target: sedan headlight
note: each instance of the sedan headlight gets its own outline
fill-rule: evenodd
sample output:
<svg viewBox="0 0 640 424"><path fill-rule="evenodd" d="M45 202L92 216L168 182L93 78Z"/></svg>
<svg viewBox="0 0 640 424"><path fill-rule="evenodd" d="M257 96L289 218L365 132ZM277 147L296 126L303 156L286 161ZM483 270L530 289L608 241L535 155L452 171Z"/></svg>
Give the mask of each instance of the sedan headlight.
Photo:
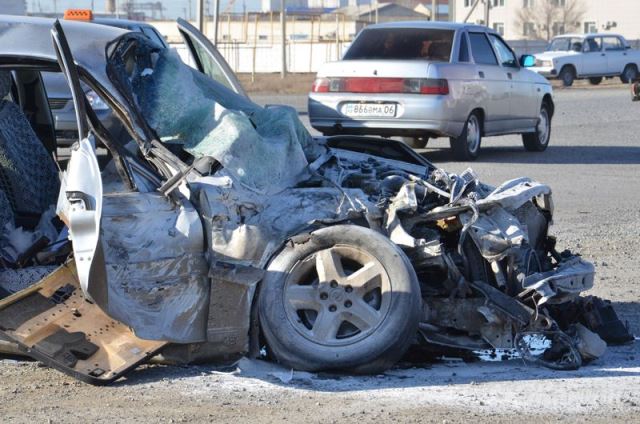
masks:
<svg viewBox="0 0 640 424"><path fill-rule="evenodd" d="M544 60L536 59L535 67L551 67L553 66L553 62L550 60Z"/></svg>
<svg viewBox="0 0 640 424"><path fill-rule="evenodd" d="M92 90L89 91L85 93L90 105L94 111L108 110L109 106Z"/></svg>

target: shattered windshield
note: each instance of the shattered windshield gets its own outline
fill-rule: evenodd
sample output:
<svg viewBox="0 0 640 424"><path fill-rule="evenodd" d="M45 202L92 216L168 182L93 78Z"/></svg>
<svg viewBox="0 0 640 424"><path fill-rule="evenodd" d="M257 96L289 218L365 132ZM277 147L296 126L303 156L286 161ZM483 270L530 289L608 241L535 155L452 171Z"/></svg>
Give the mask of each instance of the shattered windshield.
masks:
<svg viewBox="0 0 640 424"><path fill-rule="evenodd" d="M228 173L247 188L261 192L276 191L291 185L304 170L308 162L304 151L311 147L311 136L299 120L295 109L283 106L264 108L257 105L183 63L177 53L168 49L159 49L145 38L130 34L119 42L109 60L110 78L120 86L151 129L155 131L161 142L170 145L179 145L195 158L206 156L212 157L222 164Z"/></svg>

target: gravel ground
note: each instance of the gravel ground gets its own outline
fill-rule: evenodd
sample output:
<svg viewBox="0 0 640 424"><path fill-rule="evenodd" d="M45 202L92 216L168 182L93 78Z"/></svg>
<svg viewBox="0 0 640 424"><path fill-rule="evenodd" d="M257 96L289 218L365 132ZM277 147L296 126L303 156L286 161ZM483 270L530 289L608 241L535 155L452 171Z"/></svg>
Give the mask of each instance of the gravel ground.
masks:
<svg viewBox="0 0 640 424"><path fill-rule="evenodd" d="M142 366L112 387L91 387L33 362L5 359L0 361L0 416L3 422L223 422L247 420L258 423L275 422L451 422L474 421L495 423L531 420L535 422L637 422L640 415L640 341L632 345L610 348L603 358L577 371L557 372L515 361L492 363L463 363L455 361L428 364L400 366L380 376L356 377L292 372L267 362L242 360L237 368ZM433 140L423 154L441 167L457 173L472 165L483 181L494 184L524 174L552 185L556 212L554 231L561 247L572 247L597 264L596 286L592 293L612 300L623 319L628 320L635 334L640 334L640 289L637 284L640 267L637 253L640 249L640 160L638 104L632 104L625 88L557 90L551 145L545 153L526 153L518 136L484 139L482 157L472 164L453 162L445 139ZM303 96L256 97L256 102L293 104L304 114L306 101Z"/></svg>

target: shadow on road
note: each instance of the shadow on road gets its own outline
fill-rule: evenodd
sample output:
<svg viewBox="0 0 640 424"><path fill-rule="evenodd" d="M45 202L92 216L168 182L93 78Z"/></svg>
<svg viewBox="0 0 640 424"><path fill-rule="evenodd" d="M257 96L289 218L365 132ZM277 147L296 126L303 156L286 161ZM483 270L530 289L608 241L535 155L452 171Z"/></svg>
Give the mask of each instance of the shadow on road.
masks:
<svg viewBox="0 0 640 424"><path fill-rule="evenodd" d="M512 146L498 147L487 146L482 148L478 162L495 163L528 163L551 164L640 164L640 146L549 146L545 152L527 152L521 147ZM419 153L434 163L455 161L451 152L448 148L429 148Z"/></svg>
<svg viewBox="0 0 640 424"><path fill-rule="evenodd" d="M441 386L453 384L473 384L491 382L545 380L618 377L640 377L640 365L636 358L640 356L640 340L630 344L609 347L605 356L574 371L556 371L516 359L507 361L487 362L465 362L453 358L449 360L434 359L420 360L405 358L397 366L381 375L371 376L359 376L335 373L313 373L293 371L277 364L261 360L242 359L237 365L226 366L204 365L183 366L149 365L143 366L127 374L127 378L116 382L113 386L146 384L161 381L194 379L194 384L201 384L198 379L206 379L212 375L223 378L237 378L244 383L252 379L289 388L333 392L375 390L395 388ZM640 314L640 302L612 302L623 321L635 321ZM227 380L225 384L234 384L232 380Z"/></svg>

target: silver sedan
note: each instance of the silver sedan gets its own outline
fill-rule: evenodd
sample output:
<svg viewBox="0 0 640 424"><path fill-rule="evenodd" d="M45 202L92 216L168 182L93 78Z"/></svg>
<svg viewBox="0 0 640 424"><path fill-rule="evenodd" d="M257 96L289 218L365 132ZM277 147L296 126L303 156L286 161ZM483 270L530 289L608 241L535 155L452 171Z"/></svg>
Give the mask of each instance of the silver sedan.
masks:
<svg viewBox="0 0 640 424"><path fill-rule="evenodd" d="M544 151L549 143L554 106L551 86L545 78L525 68L534 64L534 57L526 55L519 58L496 32L483 26L440 22L399 22L368 26L358 35L341 61L324 64L318 73L310 94L308 107L311 125L324 134L364 134L406 137L414 147L423 147L430 138L448 136L455 157L461 161L478 158L482 136L522 134L524 147L530 151Z"/></svg>

